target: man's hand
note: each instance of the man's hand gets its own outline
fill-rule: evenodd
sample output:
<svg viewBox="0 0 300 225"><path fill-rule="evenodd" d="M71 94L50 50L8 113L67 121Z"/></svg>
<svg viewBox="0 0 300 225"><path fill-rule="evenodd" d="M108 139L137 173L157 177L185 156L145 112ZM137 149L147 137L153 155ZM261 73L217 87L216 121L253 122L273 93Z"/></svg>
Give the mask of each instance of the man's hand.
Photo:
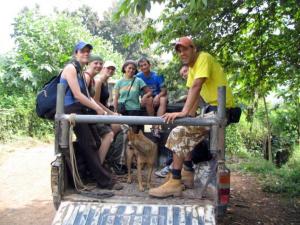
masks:
<svg viewBox="0 0 300 225"><path fill-rule="evenodd" d="M165 113L162 117L167 124L171 122L172 124L176 118L184 117L188 115L187 114L183 112L176 112L172 113Z"/></svg>
<svg viewBox="0 0 300 225"><path fill-rule="evenodd" d="M158 95L156 95L153 100L153 105L155 106L159 106L160 102L160 96Z"/></svg>

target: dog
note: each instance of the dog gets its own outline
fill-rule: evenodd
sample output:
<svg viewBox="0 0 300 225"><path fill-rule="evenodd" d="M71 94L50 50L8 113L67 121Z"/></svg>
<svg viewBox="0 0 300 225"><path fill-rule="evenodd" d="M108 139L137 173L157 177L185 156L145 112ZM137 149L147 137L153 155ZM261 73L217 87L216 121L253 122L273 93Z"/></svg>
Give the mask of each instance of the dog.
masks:
<svg viewBox="0 0 300 225"><path fill-rule="evenodd" d="M138 187L140 192L145 191L145 189L142 182L142 170L146 164L148 168L147 181L147 188L150 189L151 178L155 162L156 162L157 154L157 147L156 143L155 143L145 136L141 130L137 133L132 132L134 131L130 127L127 134L128 138L128 145L126 151L126 155L128 172L128 176L127 183L132 183L131 169L132 161L132 160L135 155L137 162L137 169Z"/></svg>

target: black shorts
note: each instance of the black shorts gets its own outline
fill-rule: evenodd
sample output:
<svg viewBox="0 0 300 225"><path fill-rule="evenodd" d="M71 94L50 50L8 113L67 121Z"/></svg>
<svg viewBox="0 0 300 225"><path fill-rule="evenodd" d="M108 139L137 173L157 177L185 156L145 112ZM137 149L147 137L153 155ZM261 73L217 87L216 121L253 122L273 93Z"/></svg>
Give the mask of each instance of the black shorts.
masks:
<svg viewBox="0 0 300 225"><path fill-rule="evenodd" d="M96 124L97 130L98 133L100 137L102 137L111 132L112 132L112 129L110 125L104 124Z"/></svg>

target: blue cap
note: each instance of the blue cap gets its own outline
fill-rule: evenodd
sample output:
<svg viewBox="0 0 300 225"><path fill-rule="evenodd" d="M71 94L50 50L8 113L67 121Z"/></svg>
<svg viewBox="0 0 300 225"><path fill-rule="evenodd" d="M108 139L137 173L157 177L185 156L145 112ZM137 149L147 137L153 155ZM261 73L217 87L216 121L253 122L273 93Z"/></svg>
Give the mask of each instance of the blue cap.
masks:
<svg viewBox="0 0 300 225"><path fill-rule="evenodd" d="M91 51L93 48L94 47L90 44L86 43L83 41L79 41L75 46L75 47L74 51L77 52L79 50L81 50L86 47L90 48Z"/></svg>

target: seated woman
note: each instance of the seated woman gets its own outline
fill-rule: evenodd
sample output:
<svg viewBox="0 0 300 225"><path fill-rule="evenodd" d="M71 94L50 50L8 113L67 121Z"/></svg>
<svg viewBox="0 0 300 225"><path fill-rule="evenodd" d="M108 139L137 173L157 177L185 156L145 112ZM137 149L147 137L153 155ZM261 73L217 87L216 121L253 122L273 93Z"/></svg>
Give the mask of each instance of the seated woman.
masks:
<svg viewBox="0 0 300 225"><path fill-rule="evenodd" d="M108 88L107 83L108 78L112 76L115 70L106 70L104 65L104 73L102 70L103 61L101 57L96 55L91 55L89 59L89 63L85 72L84 73L87 84L91 97L93 97L96 103L102 107L109 115L119 115L111 110L107 106L107 100L109 96ZM119 169L123 168L117 163L120 162L122 153L122 148L110 148L110 147L114 140L115 134L116 136L121 129L120 124L113 124L109 125L103 124L97 124L97 128L101 137L101 143L98 153L102 165L106 159L107 162L113 169L116 174L120 175L125 174L126 171ZM95 76L101 72L99 79Z"/></svg>
<svg viewBox="0 0 300 225"><path fill-rule="evenodd" d="M115 107L116 111L124 115L137 116L141 115L141 109L140 100L141 92L144 92L144 95L152 95L151 91L142 79L135 77L137 73L137 65L135 61L131 60L127 60L122 67L122 72L125 76L115 84L114 89L115 93L113 102ZM134 127L140 129L144 126L140 127Z"/></svg>
<svg viewBox="0 0 300 225"><path fill-rule="evenodd" d="M65 109L65 113L69 114L71 113L82 114L86 114L86 110L89 109L99 115L105 115L108 113L92 99L89 95L83 74L81 73L82 69L88 62L91 50L93 49L92 45L86 43L81 41L76 44L74 51L73 61L65 66L62 72L60 82L66 87L65 102L64 100ZM97 141L99 144L99 134L95 130L95 125L84 123L76 123L74 129L80 150L86 161L90 171L95 179L98 187L101 188L113 189L114 185L115 184L109 171L102 167L100 160L97 154Z"/></svg>
<svg viewBox="0 0 300 225"><path fill-rule="evenodd" d="M90 55L89 62L87 68L84 73L89 92L91 97L95 99L95 82L94 77L102 70L103 62L102 58L98 56L94 55ZM101 163L102 165L104 161L110 146L113 141L114 135L114 134L110 126L105 124L97 124L97 128L101 137L101 144L98 152ZM114 115L115 113L110 110L103 105L99 102L95 101L101 108L105 110L107 114Z"/></svg>
<svg viewBox="0 0 300 225"><path fill-rule="evenodd" d="M116 65L112 62L110 61L106 61L103 66L102 70L100 72L95 78L95 93L94 100L100 105L108 109L109 109L108 102L108 100L110 96L108 85L108 79L114 75L116 69ZM118 132L122 131L121 130L121 126L118 124L110 124L115 136Z"/></svg>

